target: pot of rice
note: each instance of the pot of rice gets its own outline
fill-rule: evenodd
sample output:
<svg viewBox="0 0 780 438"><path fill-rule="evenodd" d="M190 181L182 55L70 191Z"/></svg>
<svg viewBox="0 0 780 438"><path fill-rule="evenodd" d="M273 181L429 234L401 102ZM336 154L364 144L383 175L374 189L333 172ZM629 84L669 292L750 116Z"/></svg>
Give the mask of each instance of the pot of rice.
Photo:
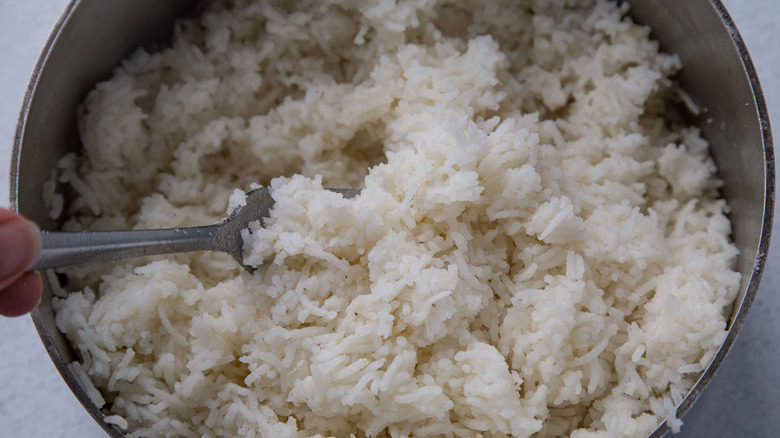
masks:
<svg viewBox="0 0 780 438"><path fill-rule="evenodd" d="M680 430L682 416L712 377L735 338L754 297L768 248L774 190L773 152L766 108L751 61L726 11L718 1L493 0L482 2L380 0L332 2L233 1L109 2L83 0L71 2L46 47L32 80L19 123L12 176L11 204L47 229L68 231L183 227L215 223L254 186L269 186L276 203L268 219L244 232L244 261L258 268L250 274L226 254L202 252L74 267L46 273L45 298L32 317L54 363L79 400L110 436L382 437L386 436L645 437ZM361 188L360 195L347 200L326 187Z"/></svg>

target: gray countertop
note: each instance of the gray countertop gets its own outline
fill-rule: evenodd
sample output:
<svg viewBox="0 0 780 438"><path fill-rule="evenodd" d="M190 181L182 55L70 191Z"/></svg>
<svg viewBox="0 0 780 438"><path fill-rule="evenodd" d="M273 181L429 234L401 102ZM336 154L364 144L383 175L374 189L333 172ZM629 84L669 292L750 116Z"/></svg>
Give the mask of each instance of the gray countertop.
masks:
<svg viewBox="0 0 780 438"><path fill-rule="evenodd" d="M773 232L772 247L757 297L740 335L714 380L684 418L683 430L675 437L780 437L780 335L780 237L780 229ZM0 320L0 437L74 437L84 438L105 436L99 426L89 417L64 383L50 361L29 317ZM11 149L17 116L27 82L40 50L68 0L0 0L0 92L0 206L8 206L8 173ZM737 25L751 54L764 90L770 116L780 115L780 2L773 0L723 0ZM776 139L780 123L776 123Z"/></svg>

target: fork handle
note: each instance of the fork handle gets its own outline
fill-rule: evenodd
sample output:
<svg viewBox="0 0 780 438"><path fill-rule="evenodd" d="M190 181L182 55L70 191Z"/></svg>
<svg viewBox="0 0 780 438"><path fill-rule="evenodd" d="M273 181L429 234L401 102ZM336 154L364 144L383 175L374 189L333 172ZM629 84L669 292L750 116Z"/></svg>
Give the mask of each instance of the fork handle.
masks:
<svg viewBox="0 0 780 438"><path fill-rule="evenodd" d="M183 228L148 230L113 231L55 232L41 231L41 254L30 270L38 270L86 263L116 260L135 257L204 250L218 249L219 224L210 226Z"/></svg>

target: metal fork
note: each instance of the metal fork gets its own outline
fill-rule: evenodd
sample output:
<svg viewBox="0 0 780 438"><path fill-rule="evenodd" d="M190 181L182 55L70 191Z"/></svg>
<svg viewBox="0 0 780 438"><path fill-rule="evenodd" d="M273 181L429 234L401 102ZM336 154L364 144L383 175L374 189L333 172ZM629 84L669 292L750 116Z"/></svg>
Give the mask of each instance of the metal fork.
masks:
<svg viewBox="0 0 780 438"><path fill-rule="evenodd" d="M246 205L234 210L228 218L214 225L182 228L120 231L41 232L42 249L38 259L30 269L37 270L96 262L102 262L144 256L196 251L214 250L228 253L248 271L253 272L254 268L244 264L242 230L248 228L250 222L267 217L275 202L266 187L249 191L246 196ZM361 191L357 189L327 189L341 194L346 198L352 198Z"/></svg>

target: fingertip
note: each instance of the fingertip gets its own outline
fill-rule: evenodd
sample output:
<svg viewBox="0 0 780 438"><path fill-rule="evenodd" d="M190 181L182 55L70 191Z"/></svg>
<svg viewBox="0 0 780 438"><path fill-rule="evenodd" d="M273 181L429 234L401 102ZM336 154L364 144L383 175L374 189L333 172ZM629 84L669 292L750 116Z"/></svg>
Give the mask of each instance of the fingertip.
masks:
<svg viewBox="0 0 780 438"><path fill-rule="evenodd" d="M24 315L34 308L41 302L42 294L42 278L40 272L26 272L12 283L4 289L0 290L0 315L8 317L12 317Z"/></svg>
<svg viewBox="0 0 780 438"><path fill-rule="evenodd" d="M0 253L0 287L6 286L17 279L21 273L30 267L37 259L40 252L41 242L40 231L36 225L17 213L4 209L0 209L0 241L3 249Z"/></svg>

